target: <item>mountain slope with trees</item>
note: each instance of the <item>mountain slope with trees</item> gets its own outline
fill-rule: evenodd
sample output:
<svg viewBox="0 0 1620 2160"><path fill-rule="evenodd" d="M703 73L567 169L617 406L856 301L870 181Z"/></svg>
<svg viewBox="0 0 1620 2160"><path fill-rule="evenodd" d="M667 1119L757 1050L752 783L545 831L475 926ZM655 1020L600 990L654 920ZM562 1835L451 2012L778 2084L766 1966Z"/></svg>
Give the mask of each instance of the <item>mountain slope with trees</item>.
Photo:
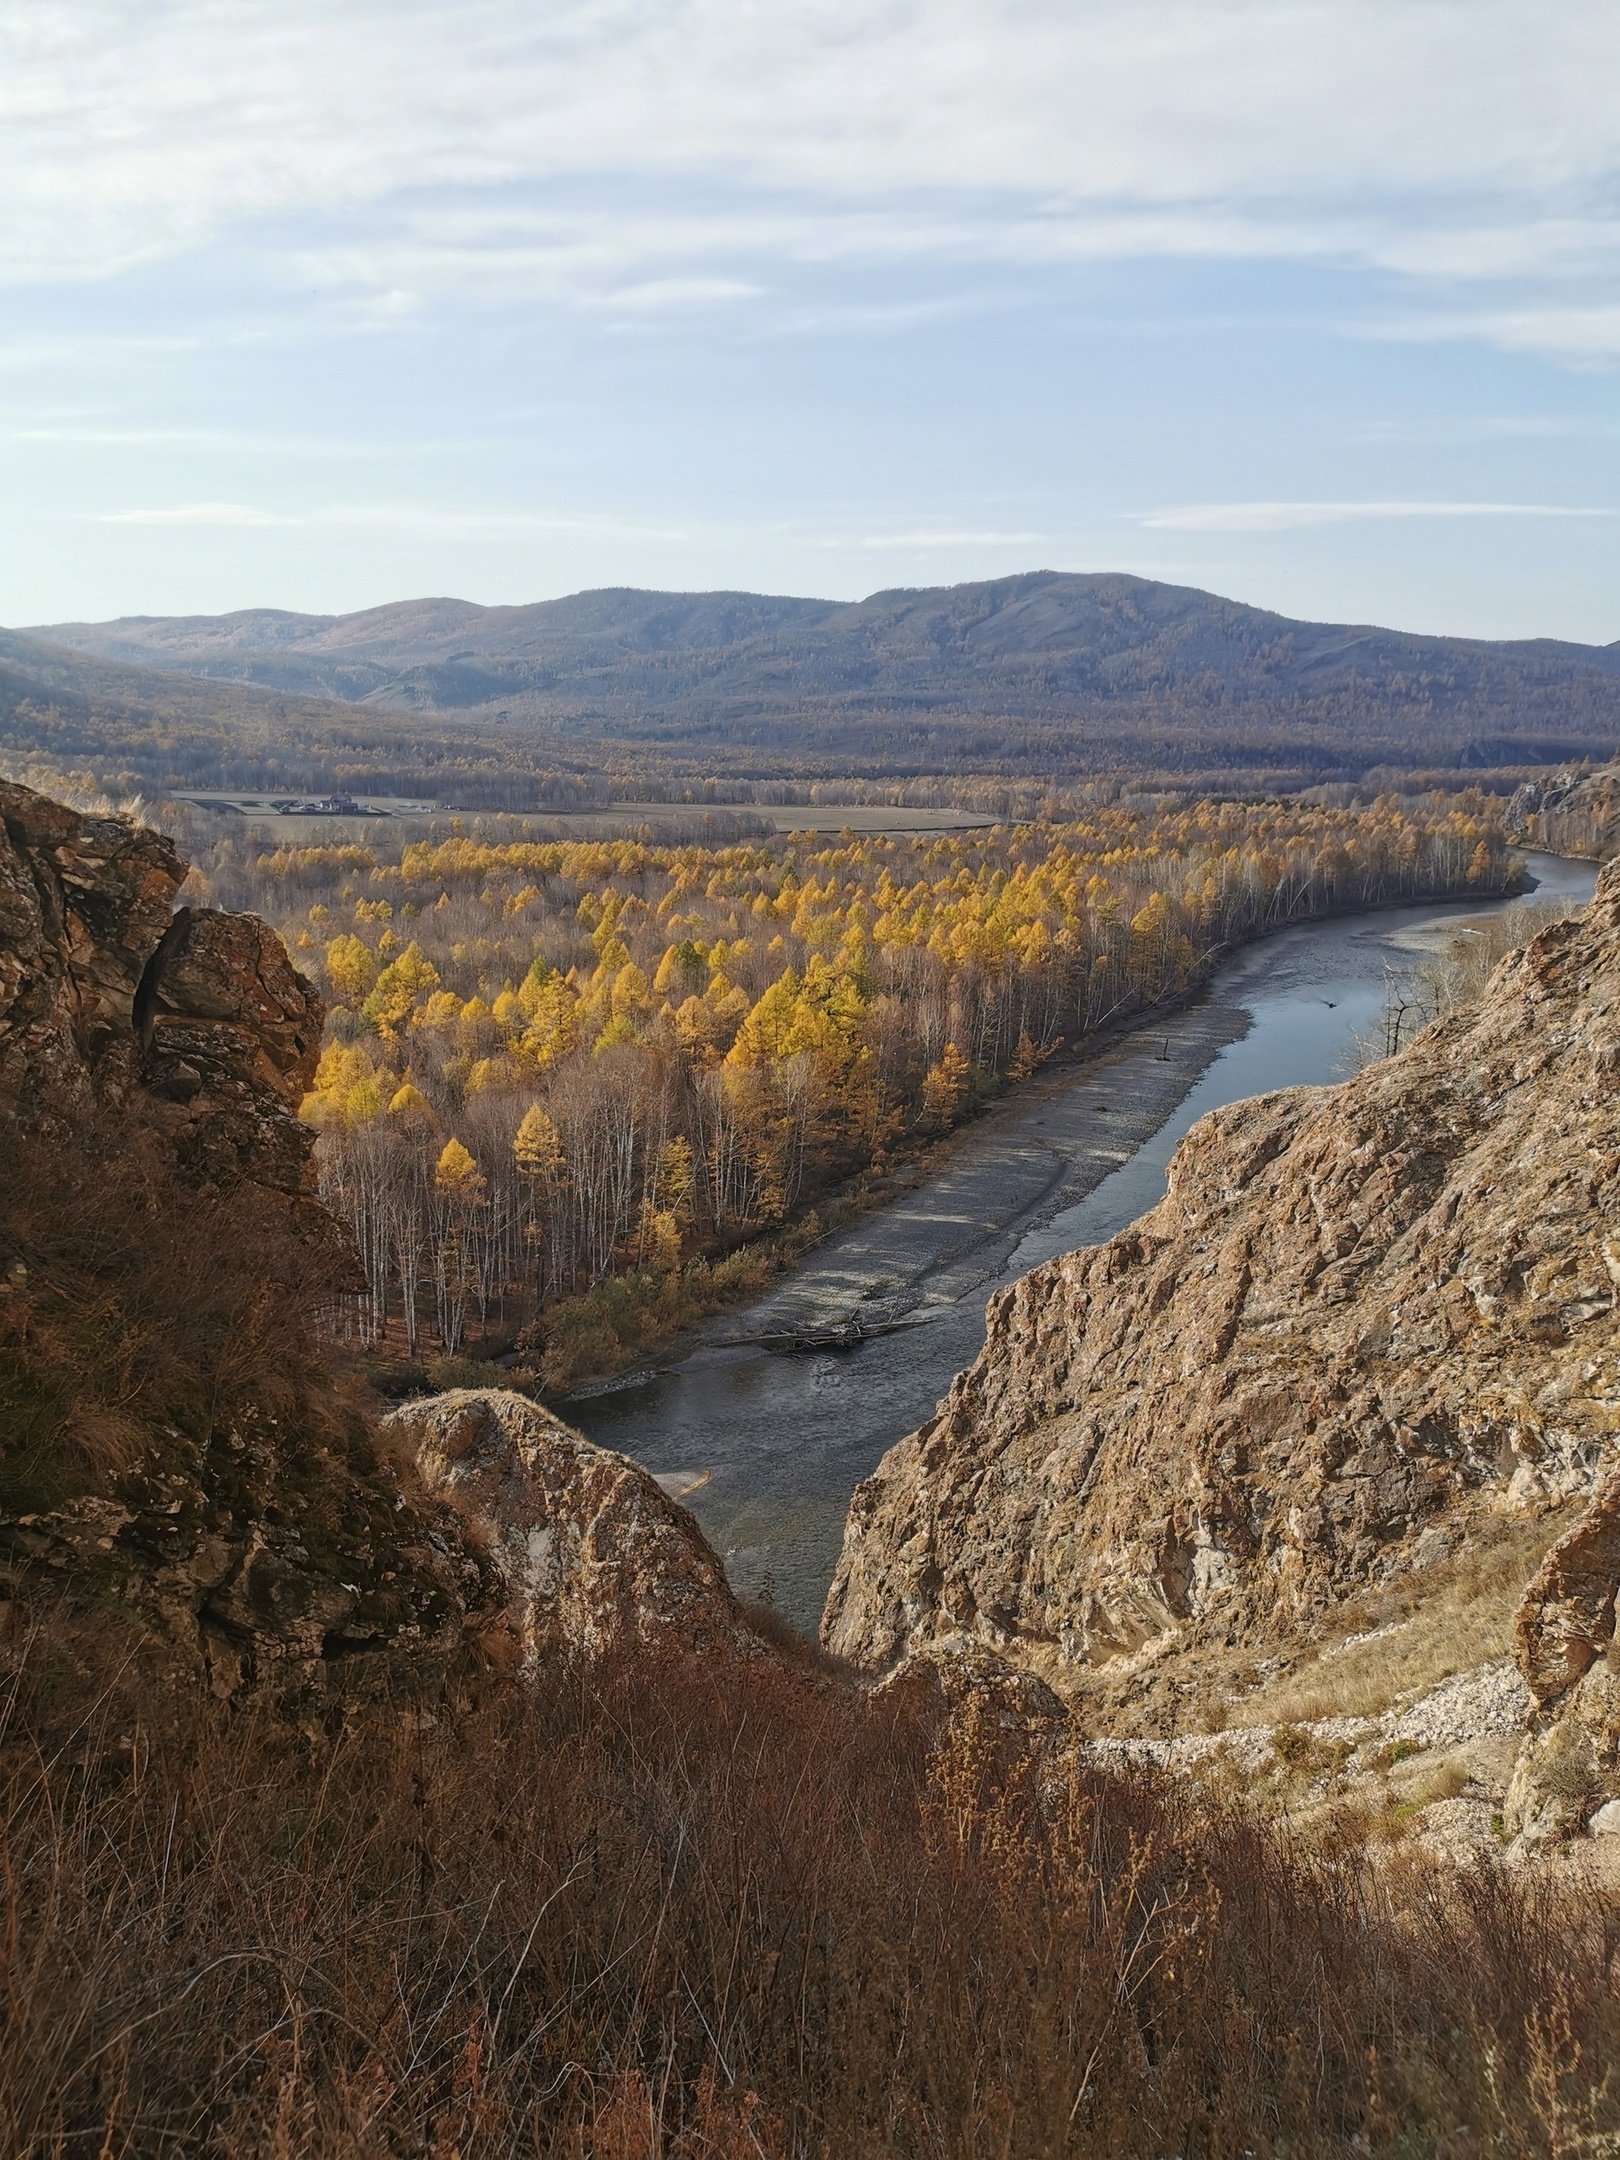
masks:
<svg viewBox="0 0 1620 2160"><path fill-rule="evenodd" d="M414 1356L431 1327L448 1353L488 1321L508 1329L539 1308L546 1380L560 1386L693 1318L742 1255L731 1248L794 1220L839 1181L892 1162L1070 1044L1184 991L1231 944L1313 915L1428 893L1495 894L1512 873L1499 827L1465 801L1383 799L1367 810L1225 803L1157 814L1114 804L1075 822L958 834L786 839L719 847L446 834L391 847L387 824L373 844L244 849L224 840L193 880L198 895L262 913L324 978L331 997L329 1041L304 1113L320 1125L323 1191L366 1255L370 1294L356 1324L368 1347L401 1335Z"/></svg>
<svg viewBox="0 0 1620 2160"><path fill-rule="evenodd" d="M741 774L779 768L784 756L862 775L1027 770L1074 773L1121 767L1183 775L1244 774L1269 784L1358 776L1372 765L1490 768L1609 753L1620 738L1620 649L1540 640L1493 642L1299 621L1200 591L1123 575L1040 572L955 587L881 592L855 604L731 593L675 594L611 589L515 608L429 598L337 617L255 610L214 618L142 618L48 626L34 636L102 660L410 713L482 716L683 753L709 748Z"/></svg>
<svg viewBox="0 0 1620 2160"><path fill-rule="evenodd" d="M433 796L461 806L485 809L579 808L606 802L600 755L564 751L553 735L537 731L516 742L510 729L472 715L451 723L356 708L336 701L169 673L96 658L0 629L0 772L44 789L116 796L187 789Z"/></svg>

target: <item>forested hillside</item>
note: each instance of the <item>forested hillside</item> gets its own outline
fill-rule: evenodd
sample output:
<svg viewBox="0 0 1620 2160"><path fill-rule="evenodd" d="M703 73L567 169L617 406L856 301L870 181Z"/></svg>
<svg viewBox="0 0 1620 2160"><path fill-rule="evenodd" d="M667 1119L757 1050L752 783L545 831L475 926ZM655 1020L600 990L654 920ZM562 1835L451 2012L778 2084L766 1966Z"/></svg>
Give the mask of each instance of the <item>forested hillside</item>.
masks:
<svg viewBox="0 0 1620 2160"><path fill-rule="evenodd" d="M105 660L420 714L479 715L514 732L553 728L569 739L633 744L743 777L792 768L868 776L1002 772L1076 774L1118 769L1279 786L1358 776L1373 765L1477 769L1609 753L1620 740L1620 650L1540 640L1500 643L1301 622L1188 588L1125 576L1038 573L958 587L886 592L852 604L750 595L600 591L524 607L483 608L457 600L419 600L335 618L256 610L218 618L152 618L50 626L34 635Z"/></svg>
<svg viewBox="0 0 1620 2160"><path fill-rule="evenodd" d="M540 1342L552 1382L611 1363L642 1327L687 1318L713 1261L760 1232L792 1221L827 1188L930 1139L1059 1050L1186 987L1218 947L1319 912L1429 892L1499 892L1509 868L1500 828L1469 807L1387 799L1365 812L1213 803L1159 814L1112 804L1079 823L912 838L844 835L715 848L620 842L560 843L453 832L422 842L242 849L224 842L193 886L199 898L264 914L329 996L328 1043L305 1114L320 1126L323 1193L358 1233L370 1284L362 1337L446 1349L547 1308Z"/></svg>
<svg viewBox="0 0 1620 2160"><path fill-rule="evenodd" d="M0 772L54 794L65 784L87 794L151 794L186 788L431 796L456 805L488 809L574 808L607 801L601 758L566 749L545 732L515 740L511 729L466 718L449 725L327 701L94 660L40 640L0 631Z"/></svg>

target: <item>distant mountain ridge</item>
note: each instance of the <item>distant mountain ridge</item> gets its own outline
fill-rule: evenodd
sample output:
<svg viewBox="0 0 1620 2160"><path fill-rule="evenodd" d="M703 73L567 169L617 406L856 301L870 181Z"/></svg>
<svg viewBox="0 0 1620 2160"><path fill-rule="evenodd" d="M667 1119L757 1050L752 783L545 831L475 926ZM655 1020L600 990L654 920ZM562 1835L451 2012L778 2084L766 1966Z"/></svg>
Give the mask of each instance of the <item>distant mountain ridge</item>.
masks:
<svg viewBox="0 0 1620 2160"><path fill-rule="evenodd" d="M579 754L559 760L557 740L540 734L518 741L509 727L464 717L452 721L279 692L97 657L0 629L0 775L56 783L52 776L74 773L117 795L198 787L319 793L429 794L484 809L574 807L601 794L600 783L577 776L596 773L601 761L588 743Z"/></svg>
<svg viewBox="0 0 1620 2160"><path fill-rule="evenodd" d="M827 771L943 772L1017 768L1077 772L1127 765L1169 773L1252 772L1309 779L1353 775L1375 764L1480 767L1607 755L1620 743L1620 646L1431 637L1368 626L1301 622L1200 591L1124 575L1040 572L953 587L883 591L857 603L728 592L684 594L612 588L524 606L487 607L452 599L419 599L334 617L255 609L218 617L138 618L41 626L28 635L97 660L403 713L492 717L676 752L723 751L758 771L772 754L808 758Z"/></svg>

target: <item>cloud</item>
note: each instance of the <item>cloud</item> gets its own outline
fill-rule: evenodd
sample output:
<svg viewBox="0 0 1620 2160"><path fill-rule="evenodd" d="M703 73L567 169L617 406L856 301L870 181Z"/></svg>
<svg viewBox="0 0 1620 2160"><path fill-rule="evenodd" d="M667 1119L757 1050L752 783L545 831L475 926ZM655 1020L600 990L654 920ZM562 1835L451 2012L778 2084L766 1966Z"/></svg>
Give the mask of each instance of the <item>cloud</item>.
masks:
<svg viewBox="0 0 1620 2160"><path fill-rule="evenodd" d="M1339 252L1417 274L1468 277L1612 271L1620 255L1608 202L1620 159L1620 10L1522 0L771 0L361 0L58 0L0 15L0 273L31 281L101 277L251 232L266 246L310 249L382 289L409 295L468 256L498 257L494 230L417 242L416 277L391 280L348 228L387 213L416 218L521 190L600 211L612 243L683 189L709 192L663 216L663 247L643 251L649 288L727 277L683 268L706 254L767 257L785 238L777 204L795 205L799 255L901 246L1016 261L1153 252ZM536 244L520 213L508 242L522 256ZM729 212L730 244L714 232L715 208Z"/></svg>
<svg viewBox="0 0 1620 2160"><path fill-rule="evenodd" d="M666 277L620 287L603 296L599 305L635 313L659 313L667 310L719 304L763 296L764 288L756 284L720 277Z"/></svg>
<svg viewBox="0 0 1620 2160"><path fill-rule="evenodd" d="M288 259L293 279L332 295L364 295L369 308L397 316L425 295L454 296L459 303L504 308L517 299L567 302L593 308L661 307L765 299L772 287L757 274L761 266L813 272L839 266L881 271L995 266L1019 273L1130 259L1186 257L1229 260L1376 253L1375 239L1193 206L1170 209L962 202L857 204L759 192L724 204L663 189L656 209L637 200L560 207L543 199L388 207L337 237L301 240ZM792 306L786 320L793 327L904 328L926 317L994 304L989 291Z"/></svg>
<svg viewBox="0 0 1620 2160"><path fill-rule="evenodd" d="M310 513L308 522L334 527L347 527L435 538L473 538L531 534L565 534L685 545L695 537L692 526L630 519L613 514L565 509L512 509L471 505L416 503L352 503L327 506Z"/></svg>
<svg viewBox="0 0 1620 2160"><path fill-rule="evenodd" d="M1544 304L1524 307L1426 314L1379 326L1374 334L1394 341L1439 342L1454 340L1483 340L1510 351L1530 353L1576 364L1599 365L1620 361L1620 305Z"/></svg>
<svg viewBox="0 0 1620 2160"><path fill-rule="evenodd" d="M180 506L135 508L95 514L91 522L118 525L247 527L300 525L304 520L247 505L224 503L200 503Z"/></svg>
<svg viewBox="0 0 1620 2160"><path fill-rule="evenodd" d="M906 552L975 547L1030 547L1044 544L1046 536L1039 533L974 530L924 530L899 533L863 535L857 538L828 537L818 544L830 549L857 548L864 551L901 551Z"/></svg>
<svg viewBox="0 0 1620 2160"><path fill-rule="evenodd" d="M525 509L430 503L360 502L318 505L296 513L237 503L210 503L130 508L89 514L87 521L107 525L347 528L435 538L471 538L544 533L588 535L683 544L694 538L693 528L624 518L608 513L569 510Z"/></svg>
<svg viewBox="0 0 1620 2160"><path fill-rule="evenodd" d="M1139 514L1134 521L1145 529L1197 533L1269 534L1317 526L1390 520L1503 518L1564 519L1608 518L1618 513L1607 508L1495 502L1402 501L1255 501L1188 505Z"/></svg>
<svg viewBox="0 0 1620 2160"><path fill-rule="evenodd" d="M1495 445L1507 442L1551 443L1589 438L1611 437L1620 434L1620 421L1583 412L1557 415L1547 413L1426 415L1411 421L1380 420L1363 423L1354 430L1352 439L1382 445L1479 444Z"/></svg>

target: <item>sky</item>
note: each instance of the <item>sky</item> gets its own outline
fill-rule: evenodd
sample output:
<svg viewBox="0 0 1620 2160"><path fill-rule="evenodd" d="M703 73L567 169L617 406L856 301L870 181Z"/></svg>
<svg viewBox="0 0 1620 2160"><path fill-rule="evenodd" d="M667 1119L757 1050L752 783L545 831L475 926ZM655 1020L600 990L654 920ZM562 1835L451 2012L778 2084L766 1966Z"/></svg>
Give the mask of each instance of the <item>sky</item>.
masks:
<svg viewBox="0 0 1620 2160"><path fill-rule="evenodd" d="M1135 571L1312 617L1480 635L1620 640L1620 6L1605 0L454 0L8 0L0 19L0 620L9 624L270 606L333 614L427 593L512 604L607 584L848 596L1046 568Z"/></svg>

